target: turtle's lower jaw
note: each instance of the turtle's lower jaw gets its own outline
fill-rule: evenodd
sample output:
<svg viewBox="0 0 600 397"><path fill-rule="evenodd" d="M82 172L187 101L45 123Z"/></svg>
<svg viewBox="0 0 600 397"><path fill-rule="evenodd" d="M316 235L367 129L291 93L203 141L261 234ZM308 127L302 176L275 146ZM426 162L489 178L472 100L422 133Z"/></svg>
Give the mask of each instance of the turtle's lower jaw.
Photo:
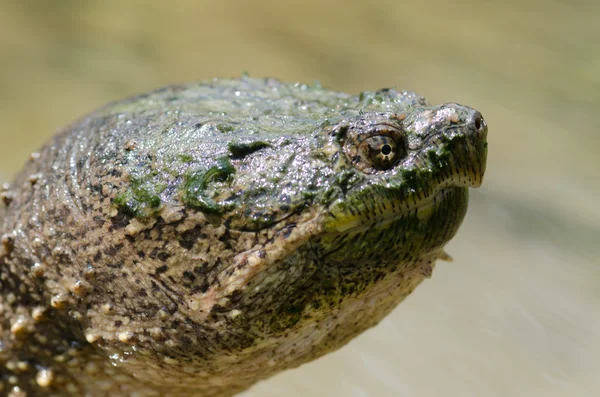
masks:
<svg viewBox="0 0 600 397"><path fill-rule="evenodd" d="M411 200L395 204L398 211L390 211L370 219L365 216L351 219L352 223L348 222L349 218L342 222L331 219L327 225L328 229L318 242L325 262L334 267L348 269L349 274L361 271L386 273L393 269L409 267L433 252L438 252L453 237L463 221L468 205L468 187L449 186L438 190L434 193L419 200L411 195ZM384 204L377 202L375 206L392 208L392 202L388 201ZM363 278L369 276L361 272Z"/></svg>
<svg viewBox="0 0 600 397"><path fill-rule="evenodd" d="M417 192L409 196L403 200L384 200L380 202L374 201L363 205L356 209L350 208L346 211L342 213L338 211L331 211L329 219L325 224L325 231L331 233L340 233L357 232L384 225L407 216L417 215L420 218L427 218L443 204L450 194L460 190L466 195L468 187L478 187L475 181L482 181L480 176L478 180L473 176L470 185L466 186L462 183L446 184L438 186L433 193L427 195Z"/></svg>
<svg viewBox="0 0 600 397"><path fill-rule="evenodd" d="M476 188L481 186L485 170L487 153L487 144L483 142L477 146L479 147L471 147L466 153L462 153L461 157L456 158L461 160L456 162L456 159L450 163L451 173L441 184L442 188L449 186L460 187L469 187Z"/></svg>
<svg viewBox="0 0 600 397"><path fill-rule="evenodd" d="M459 142L454 149L457 155L444 160L444 167L436 170L428 169L423 170L419 169L400 170L396 176L399 180L395 181L393 177L384 182L380 179L367 184L334 203L329 208L324 226L325 233L344 233L368 229L376 225L382 225L403 218L414 216L424 219L434 213L439 217L449 216L448 211L463 211L455 205L445 208L448 198L460 192L459 196L467 196L467 188L476 188L481 185L485 169L486 147L484 141L478 148L468 144L463 145ZM430 154L429 159L432 163L438 161L435 154Z"/></svg>

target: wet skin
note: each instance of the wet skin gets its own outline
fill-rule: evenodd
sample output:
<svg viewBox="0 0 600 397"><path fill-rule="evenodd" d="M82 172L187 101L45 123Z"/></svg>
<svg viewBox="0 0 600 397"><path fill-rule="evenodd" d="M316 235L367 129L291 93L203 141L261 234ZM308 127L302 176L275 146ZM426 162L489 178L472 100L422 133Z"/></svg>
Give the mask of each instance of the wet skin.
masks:
<svg viewBox="0 0 600 397"><path fill-rule="evenodd" d="M468 188L480 186L485 169L487 125L478 111L453 103L431 106L417 94L386 89L354 96L317 87L244 77L168 87L106 106L65 129L31 158L16 180L1 193L6 208L0 210L0 347L0 379L4 392L14 395L125 396L230 396L283 369L294 367L337 349L380 320L430 275L437 259L448 259L442 247L454 236L467 210Z"/></svg>

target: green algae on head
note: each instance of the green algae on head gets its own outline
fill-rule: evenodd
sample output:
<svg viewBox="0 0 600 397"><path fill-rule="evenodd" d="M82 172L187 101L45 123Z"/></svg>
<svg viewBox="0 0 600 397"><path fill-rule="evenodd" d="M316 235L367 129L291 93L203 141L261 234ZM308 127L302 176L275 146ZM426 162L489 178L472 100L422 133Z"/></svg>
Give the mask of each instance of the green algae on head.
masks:
<svg viewBox="0 0 600 397"><path fill-rule="evenodd" d="M478 111L453 103L431 106L417 94L387 89L355 96L322 88L244 77L168 87L106 106L69 127L41 150L11 186L3 189L4 214L0 221L1 322L0 384L34 395L147 396L230 396L283 369L295 367L338 348L379 321L431 273L437 258L446 258L442 247L454 236L467 210L468 188L480 186L485 169L487 127Z"/></svg>
<svg viewBox="0 0 600 397"><path fill-rule="evenodd" d="M207 169L201 169L187 173L184 177L184 182L181 195L183 203L191 207L206 213L221 213L227 209L227 204L217 203L211 199L206 191L209 185L214 182L226 182L229 177L235 173L235 169L232 165L227 157L221 157L216 160L214 165Z"/></svg>

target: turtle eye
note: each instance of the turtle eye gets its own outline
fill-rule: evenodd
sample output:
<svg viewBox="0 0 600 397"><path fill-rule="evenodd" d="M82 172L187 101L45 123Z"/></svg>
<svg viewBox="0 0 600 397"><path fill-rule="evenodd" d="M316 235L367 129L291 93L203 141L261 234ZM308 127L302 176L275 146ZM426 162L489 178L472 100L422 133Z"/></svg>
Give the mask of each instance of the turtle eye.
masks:
<svg viewBox="0 0 600 397"><path fill-rule="evenodd" d="M354 120L350 121L344 131L345 135L339 140L348 159L355 168L367 174L373 174L392 169L409 154L406 137L402 124L388 113L364 113ZM337 128L340 130L345 124Z"/></svg>
<svg viewBox="0 0 600 397"><path fill-rule="evenodd" d="M392 167L397 161L405 156L405 151L402 145L399 146L392 136L384 135L375 135L367 138L361 143L360 148L361 155L366 162L372 164L372 167L382 170L386 170Z"/></svg>

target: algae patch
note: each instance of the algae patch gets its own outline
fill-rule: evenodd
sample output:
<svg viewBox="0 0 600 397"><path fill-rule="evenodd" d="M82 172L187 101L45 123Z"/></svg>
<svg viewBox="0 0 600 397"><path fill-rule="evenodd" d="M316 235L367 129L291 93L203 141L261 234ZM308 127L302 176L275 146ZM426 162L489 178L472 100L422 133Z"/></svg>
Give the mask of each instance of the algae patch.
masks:
<svg viewBox="0 0 600 397"><path fill-rule="evenodd" d="M227 181L231 175L235 174L235 169L227 157L219 157L215 165L207 169L202 169L191 172L184 176L182 200L187 205L196 209L209 213L219 213L231 207L230 203L217 202L214 197L217 193L212 185L218 183L222 183Z"/></svg>
<svg viewBox="0 0 600 397"><path fill-rule="evenodd" d="M155 184L148 180L140 179L133 179L129 189L115 197L113 204L120 211L129 216L144 220L155 215L161 205L160 193L165 190L166 185L162 184Z"/></svg>
<svg viewBox="0 0 600 397"><path fill-rule="evenodd" d="M220 124L216 125L217 130L222 133L227 133L231 132L235 130L235 128L229 125L225 124Z"/></svg>
<svg viewBox="0 0 600 397"><path fill-rule="evenodd" d="M192 155L186 154L179 154L177 157L181 162L186 163L191 163L194 161L194 157Z"/></svg>
<svg viewBox="0 0 600 397"><path fill-rule="evenodd" d="M264 148L272 146L268 143L263 141L253 141L251 142L231 142L228 144L228 148L231 154L232 158L239 159Z"/></svg>

